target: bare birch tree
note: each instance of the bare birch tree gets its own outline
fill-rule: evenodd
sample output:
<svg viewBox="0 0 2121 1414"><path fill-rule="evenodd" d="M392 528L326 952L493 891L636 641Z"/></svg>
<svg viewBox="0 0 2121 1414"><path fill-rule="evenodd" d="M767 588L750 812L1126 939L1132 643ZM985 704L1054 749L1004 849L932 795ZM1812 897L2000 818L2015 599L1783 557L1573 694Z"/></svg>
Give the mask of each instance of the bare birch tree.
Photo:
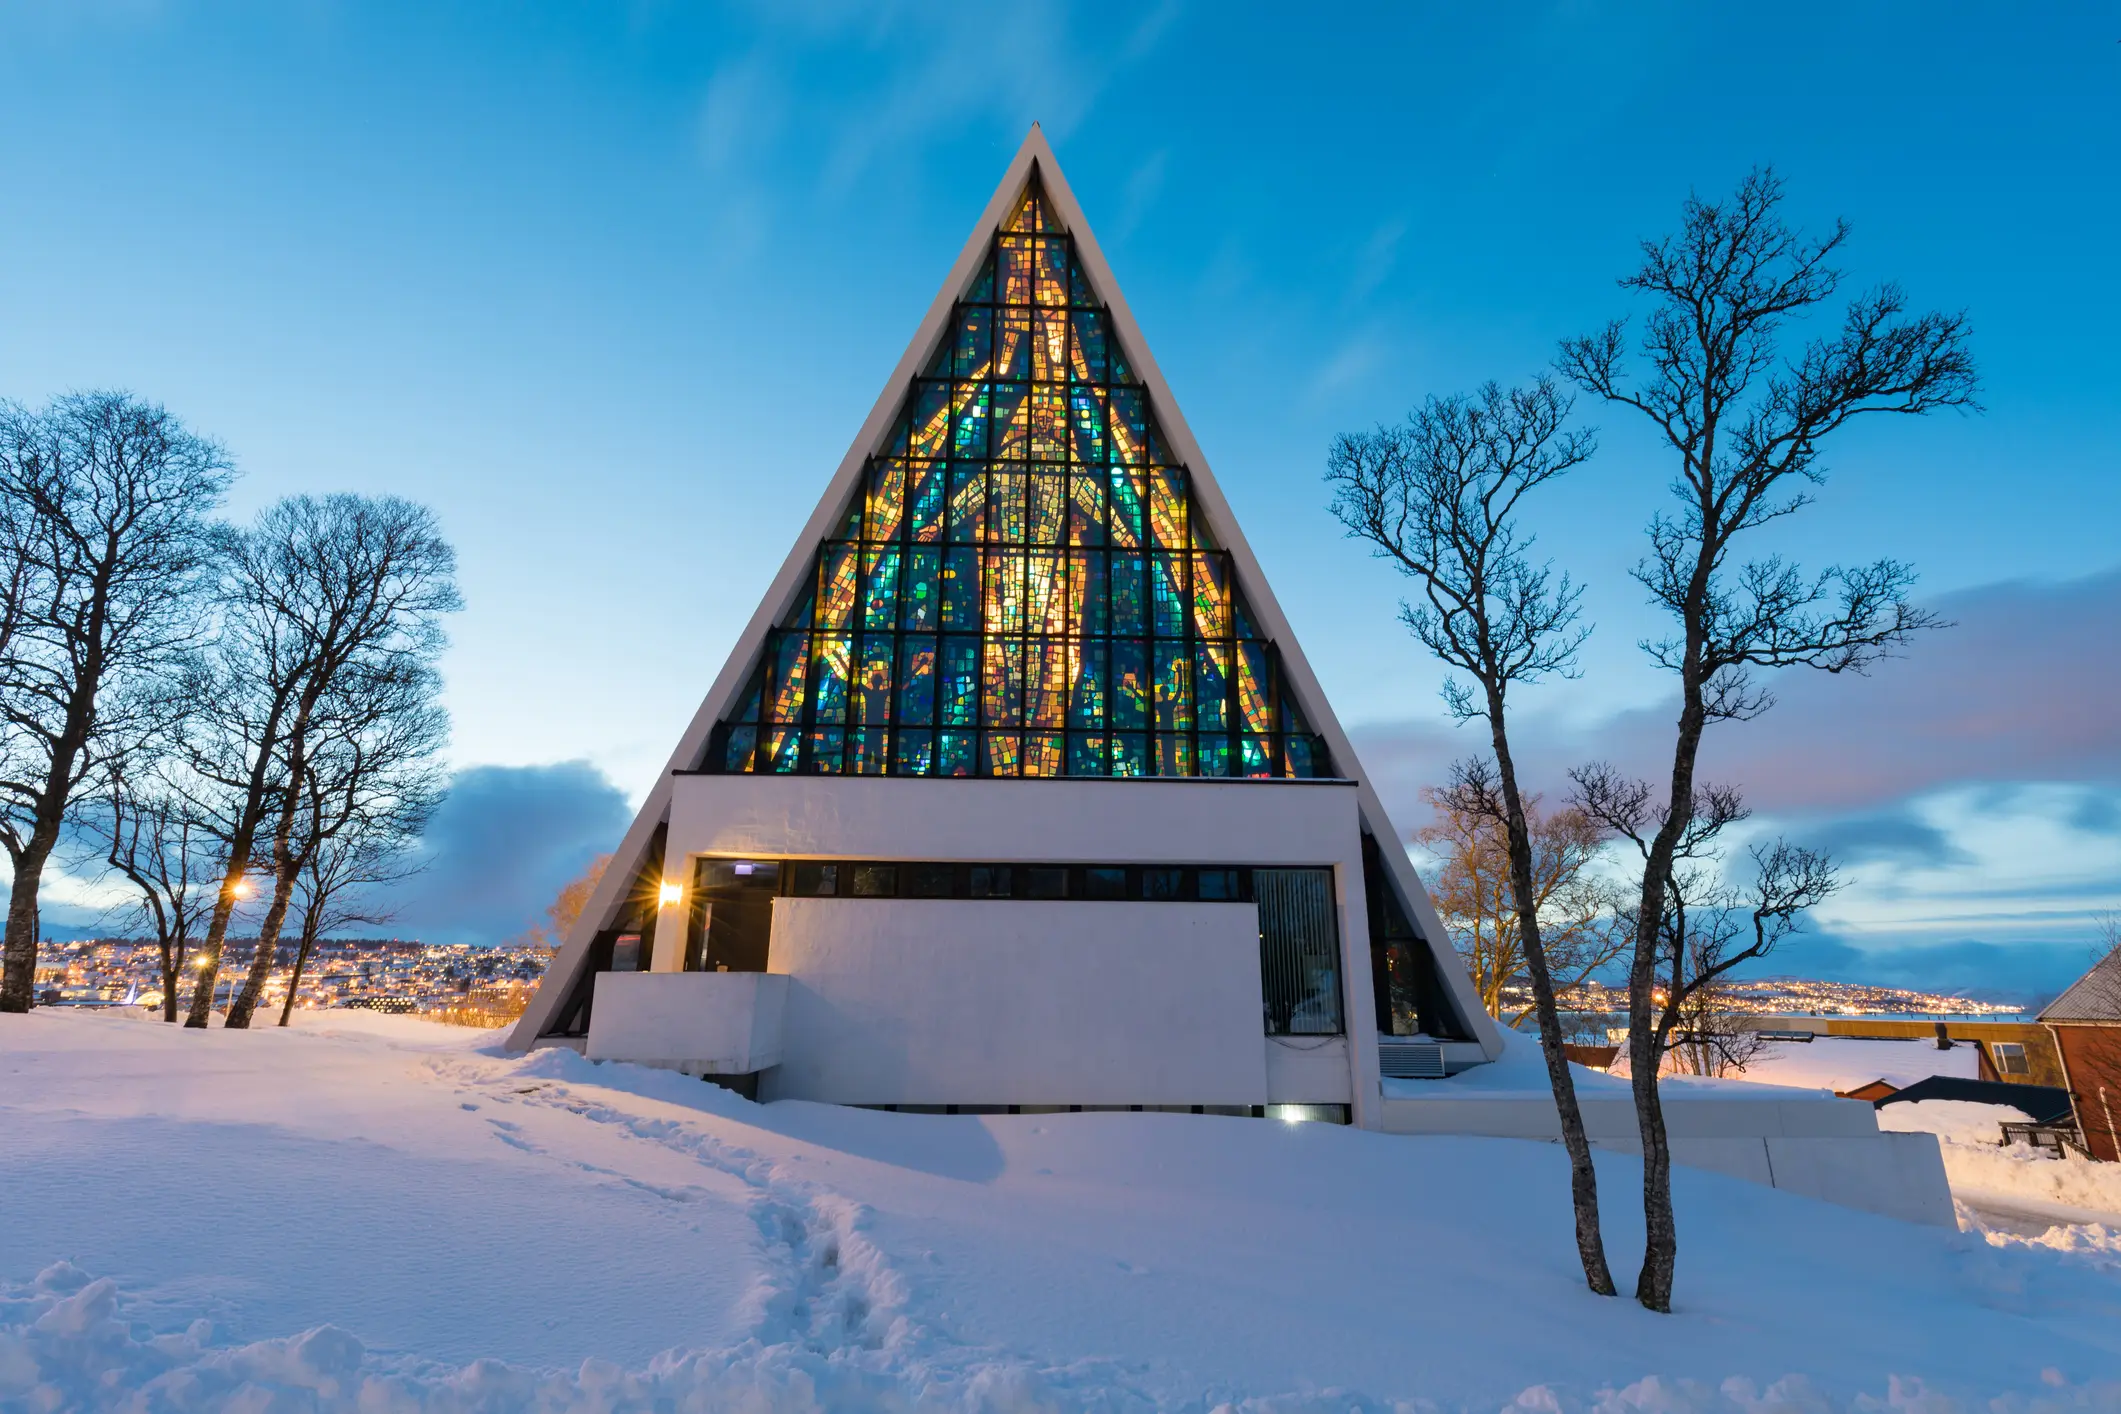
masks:
<svg viewBox="0 0 2121 1414"><path fill-rule="evenodd" d="M69 817L105 772L157 729L168 700L159 679L202 630L201 579L210 539L208 523L233 475L220 447L189 432L165 410L118 392L62 396L40 412L0 407L0 527L9 564L0 574L0 829L13 868L0 987L0 1011L25 1011L32 1005L42 877Z"/></svg>
<svg viewBox="0 0 2121 1414"><path fill-rule="evenodd" d="M1976 378L1963 314L1909 314L1906 296L1890 283L1848 301L1837 330L1785 356L1782 337L1789 322L1831 301L1844 278L1833 263L1848 235L1845 222L1816 239L1794 232L1779 216L1783 185L1769 170L1758 170L1725 203L1688 199L1679 235L1644 244L1642 266L1620 283L1653 301L1639 345L1643 374L1632 375L1625 321L1562 344L1558 366L1584 390L1645 416L1676 455L1678 512L1651 520L1649 556L1635 570L1651 599L1675 620L1670 636L1646 646L1655 662L1678 677L1681 698L1663 814L1644 873L1629 975L1631 1072L1643 1152L1647 1242L1636 1295L1647 1308L1669 1312L1678 1244L1670 1194L1670 1157L1654 1067L1647 1062L1655 1024L1654 981L1673 850L1692 819L1701 734L1711 723L1751 719L1772 705L1755 672L1790 666L1860 672L1935 620L1910 602L1914 571L1893 559L1807 574L1774 553L1741 562L1733 557L1743 536L1804 510L1823 477L1822 442L1858 416L1877 413L1912 415L1974 406Z"/></svg>
<svg viewBox="0 0 2121 1414"><path fill-rule="evenodd" d="M268 509L253 529L231 540L226 596L229 610L215 673L225 705L218 712L220 729L200 757L199 769L226 791L224 882L200 950L202 975L186 1020L189 1028L207 1025L222 947L238 884L254 866L269 872L273 883L251 968L229 1009L226 1026L247 1027L275 958L279 933L300 871L290 849L321 703L352 674L375 669L374 682L388 680L378 665L399 662L429 666L442 650L441 616L461 606L454 581L454 555L426 508L396 497L292 497Z"/></svg>
<svg viewBox="0 0 2121 1414"><path fill-rule="evenodd" d="M1725 833L1752 815L1734 788L1706 784L1697 790L1688 823L1675 842L1663 892L1665 913L1656 926L1659 954L1652 994L1655 1009L1648 1063L1663 1069L1669 1055L1694 1074L1714 1075L1741 1068L1758 1050L1725 1001L1733 972L1765 956L1800 926L1804 914L1836 892L1842 882L1829 854L1778 838L1750 846L1751 881L1733 882L1725 866ZM1574 804L1632 846L1642 868L1648 868L1668 807L1651 783L1627 777L1603 762L1573 771ZM1632 935L1635 921L1631 907L1622 917Z"/></svg>
<svg viewBox="0 0 2121 1414"><path fill-rule="evenodd" d="M1466 789L1466 807L1491 814L1506 835L1517 931L1533 994L1541 1045L1570 1161L1577 1247L1587 1283L1599 1295L1614 1294L1598 1219L1596 1175L1569 1067L1547 954L1542 941L1525 802L1506 725L1509 691L1555 675L1572 675L1588 628L1580 623L1580 589L1531 558L1532 538L1519 526L1518 513L1525 497L1589 459L1595 447L1590 432L1566 430L1572 400L1549 379L1508 391L1491 382L1473 396L1432 397L1402 424L1337 438L1329 455L1327 479L1336 490L1331 508L1352 536L1366 540L1421 588L1421 601L1401 604L1403 621L1433 655L1474 679L1472 688L1454 679L1445 684L1445 703L1458 721L1485 721L1496 768L1493 789ZM1462 772L1460 789L1474 783Z"/></svg>
<svg viewBox="0 0 2121 1414"><path fill-rule="evenodd" d="M210 907L219 874L215 866L215 841L189 800L151 766L136 772L113 772L104 801L105 813L97 823L108 865L133 886L139 897L132 910L150 931L158 948L164 1022L176 1022L188 951Z"/></svg>
<svg viewBox="0 0 2121 1414"><path fill-rule="evenodd" d="M440 802L445 782L437 757L447 735L447 716L431 699L438 684L430 672L403 690L412 705L381 703L374 692L356 694L366 721L343 722L312 762L303 782L293 902L299 921L298 944L278 1025L288 1026L306 965L318 940L335 929L358 923L378 924L390 921L396 913L379 888L411 876L425 866L412 850Z"/></svg>

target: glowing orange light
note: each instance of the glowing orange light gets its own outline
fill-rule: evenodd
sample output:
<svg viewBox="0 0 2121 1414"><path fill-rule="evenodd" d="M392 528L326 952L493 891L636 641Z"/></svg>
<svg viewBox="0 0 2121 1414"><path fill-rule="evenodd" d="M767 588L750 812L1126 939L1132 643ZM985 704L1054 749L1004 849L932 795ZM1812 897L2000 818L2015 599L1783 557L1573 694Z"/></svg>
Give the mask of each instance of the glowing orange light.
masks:
<svg viewBox="0 0 2121 1414"><path fill-rule="evenodd" d="M674 904L679 901L682 896L682 887L677 883L666 879L660 886L659 897L660 903L665 906Z"/></svg>

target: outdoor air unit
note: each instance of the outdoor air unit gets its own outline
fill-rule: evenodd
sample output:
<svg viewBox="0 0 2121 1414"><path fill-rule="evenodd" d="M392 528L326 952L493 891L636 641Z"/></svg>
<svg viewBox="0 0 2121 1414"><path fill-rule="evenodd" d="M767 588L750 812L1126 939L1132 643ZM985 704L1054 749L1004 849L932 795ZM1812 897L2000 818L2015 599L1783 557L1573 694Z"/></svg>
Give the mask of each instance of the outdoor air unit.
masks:
<svg viewBox="0 0 2121 1414"><path fill-rule="evenodd" d="M1433 1040L1421 1039L1388 1039L1379 1041L1380 1070L1383 1077L1406 1079L1441 1079L1446 1076L1441 1045Z"/></svg>

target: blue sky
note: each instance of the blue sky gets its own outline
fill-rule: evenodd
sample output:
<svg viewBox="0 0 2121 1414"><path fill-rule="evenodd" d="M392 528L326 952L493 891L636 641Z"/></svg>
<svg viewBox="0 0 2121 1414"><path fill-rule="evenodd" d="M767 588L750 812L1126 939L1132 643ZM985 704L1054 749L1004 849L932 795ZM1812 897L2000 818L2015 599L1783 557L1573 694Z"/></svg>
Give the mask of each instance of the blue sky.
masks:
<svg viewBox="0 0 2121 1414"><path fill-rule="evenodd" d="M244 471L237 511L296 490L398 491L435 504L461 550L466 599L448 664L458 766L483 769L450 828L473 840L517 781L584 851L648 784L867 409L1029 122L1042 121L1190 420L1341 715L1410 820L1418 787L1471 744L1441 719L1434 671L1395 622L1399 583L1338 534L1319 477L1332 433L1399 415L1425 395L1538 372L1559 340L1629 308L1613 281L1692 189L1717 194L1764 160L1783 172L1798 221L1851 220L1850 273L1972 316L1987 412L1856 429L1831 454L1832 483L1780 546L1812 563L1897 554L1960 624L1870 681L1791 684L1768 722L1729 729L1710 759L1751 786L1770 823L1834 841L1855 878L1789 965L2038 989L2075 971L2099 909L2121 908L2120 441L2116 436L2121 20L2110 6L1793 5L1763 12L1678 5L1385 6L1324 17L1270 7L18 2L0 12L0 393L31 402L68 387L129 385L230 445ZM1633 646L1652 625L1627 571L1670 471L1635 427L1589 406L1605 451L1538 511L1545 549L1587 583L1598 628L1582 679L1539 694L1522 728L1551 777L1586 753L1652 761L1667 688ZM559 856L510 887L459 897L435 879L420 907L434 931L507 932L533 920Z"/></svg>

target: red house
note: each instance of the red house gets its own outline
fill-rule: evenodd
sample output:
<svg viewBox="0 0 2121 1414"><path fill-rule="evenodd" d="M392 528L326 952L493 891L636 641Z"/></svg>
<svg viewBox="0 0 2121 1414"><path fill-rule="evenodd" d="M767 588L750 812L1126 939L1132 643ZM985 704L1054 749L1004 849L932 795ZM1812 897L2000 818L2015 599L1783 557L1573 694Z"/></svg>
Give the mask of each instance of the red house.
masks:
<svg viewBox="0 0 2121 1414"><path fill-rule="evenodd" d="M2092 1158L2121 1162L2121 948L2107 954L2041 1012L2038 1018L2054 1035L2080 1130Z"/></svg>

